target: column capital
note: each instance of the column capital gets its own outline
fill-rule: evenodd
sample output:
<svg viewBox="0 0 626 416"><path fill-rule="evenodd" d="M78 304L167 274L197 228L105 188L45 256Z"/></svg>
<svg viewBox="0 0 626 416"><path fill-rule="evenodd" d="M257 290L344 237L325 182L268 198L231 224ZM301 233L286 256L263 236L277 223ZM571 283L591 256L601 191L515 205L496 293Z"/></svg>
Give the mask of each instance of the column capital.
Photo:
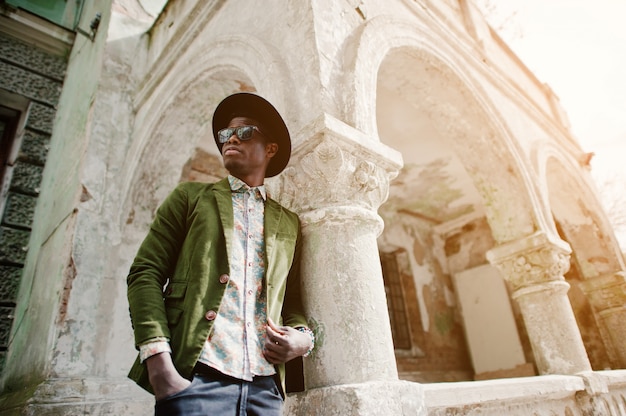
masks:
<svg viewBox="0 0 626 416"><path fill-rule="evenodd" d="M267 181L271 193L285 206L299 213L304 213L321 209L349 206L376 212L379 206L387 199L390 181L396 177L402 166L402 157L400 153L325 113L313 122L302 129L296 136L290 164L279 177Z"/></svg>
<svg viewBox="0 0 626 416"><path fill-rule="evenodd" d="M528 237L504 244L494 248L487 253L487 259L502 272L504 278L512 284L515 291L529 286L552 281L564 280L563 276L569 269L570 265L569 261L571 249L567 243L561 240L551 239L546 233L537 233Z"/></svg>

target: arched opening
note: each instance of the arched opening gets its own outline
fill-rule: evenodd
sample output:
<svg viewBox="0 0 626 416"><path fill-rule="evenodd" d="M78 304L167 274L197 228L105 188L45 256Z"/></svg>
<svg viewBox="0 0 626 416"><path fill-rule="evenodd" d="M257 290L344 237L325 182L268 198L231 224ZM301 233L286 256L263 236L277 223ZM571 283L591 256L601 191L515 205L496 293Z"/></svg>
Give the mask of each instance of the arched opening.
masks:
<svg viewBox="0 0 626 416"><path fill-rule="evenodd" d="M199 75L172 97L168 106L165 107L153 126L136 126L135 130L146 131L147 140L141 152L125 204L126 227L143 231L152 220L155 211L159 204L176 185L179 181L188 180L210 181L223 177L225 172L212 136L211 123L213 111L221 99L230 94L239 91L255 91L250 79L240 72L232 70ZM127 231L124 235L133 235Z"/></svg>
<svg viewBox="0 0 626 416"><path fill-rule="evenodd" d="M403 153L404 167L399 176L391 183L388 201L379 209L386 225L378 244L384 261L391 253L406 252L408 267L415 287L413 299L406 299L405 310L416 310L408 318L413 340L417 342L412 353L395 349L400 378L423 382L452 381L535 375L532 353L520 314L510 300L507 284L486 258L486 252L510 236L532 231L532 210L528 195L519 191L524 189L514 156L489 118L463 81L446 65L430 54L406 46L389 51L379 68L376 96L376 123L381 141Z"/></svg>

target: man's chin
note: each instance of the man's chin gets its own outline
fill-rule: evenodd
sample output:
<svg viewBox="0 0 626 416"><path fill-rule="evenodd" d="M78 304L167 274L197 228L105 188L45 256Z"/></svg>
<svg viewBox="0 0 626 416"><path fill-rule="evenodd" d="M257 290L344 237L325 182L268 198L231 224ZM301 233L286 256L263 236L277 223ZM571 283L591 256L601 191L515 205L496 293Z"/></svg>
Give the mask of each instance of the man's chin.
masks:
<svg viewBox="0 0 626 416"><path fill-rule="evenodd" d="M238 173L241 173L242 169L242 165L241 164L231 160L224 160L224 165L227 171L233 176L237 176Z"/></svg>

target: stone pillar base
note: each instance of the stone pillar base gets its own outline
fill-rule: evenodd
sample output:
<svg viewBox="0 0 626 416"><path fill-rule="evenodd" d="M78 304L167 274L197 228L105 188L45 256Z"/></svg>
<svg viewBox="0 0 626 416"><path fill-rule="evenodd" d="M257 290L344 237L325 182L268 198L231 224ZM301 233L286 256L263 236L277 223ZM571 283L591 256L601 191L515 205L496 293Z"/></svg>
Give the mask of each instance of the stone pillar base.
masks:
<svg viewBox="0 0 626 416"><path fill-rule="evenodd" d="M424 402L424 392L421 384L404 381L387 381L383 382L370 382L332 386L311 389L300 393L289 395L285 403L284 416L324 416L331 415L354 416L378 416L383 415L388 416L403 415L426 416L427 412Z"/></svg>
<svg viewBox="0 0 626 416"><path fill-rule="evenodd" d="M14 392L4 393L0 398L0 416L47 416L70 415L103 415L148 416L154 414L154 398L127 378L57 378L46 380L39 385L30 389L24 389Z"/></svg>

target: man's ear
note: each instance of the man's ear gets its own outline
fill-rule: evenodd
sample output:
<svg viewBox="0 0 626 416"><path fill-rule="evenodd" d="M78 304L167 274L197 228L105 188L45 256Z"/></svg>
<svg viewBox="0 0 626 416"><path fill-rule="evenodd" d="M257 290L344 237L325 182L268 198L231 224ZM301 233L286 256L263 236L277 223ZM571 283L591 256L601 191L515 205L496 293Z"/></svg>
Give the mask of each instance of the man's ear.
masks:
<svg viewBox="0 0 626 416"><path fill-rule="evenodd" d="M276 143L268 143L266 146L266 153L270 158L274 156L277 153L278 149L278 144Z"/></svg>

